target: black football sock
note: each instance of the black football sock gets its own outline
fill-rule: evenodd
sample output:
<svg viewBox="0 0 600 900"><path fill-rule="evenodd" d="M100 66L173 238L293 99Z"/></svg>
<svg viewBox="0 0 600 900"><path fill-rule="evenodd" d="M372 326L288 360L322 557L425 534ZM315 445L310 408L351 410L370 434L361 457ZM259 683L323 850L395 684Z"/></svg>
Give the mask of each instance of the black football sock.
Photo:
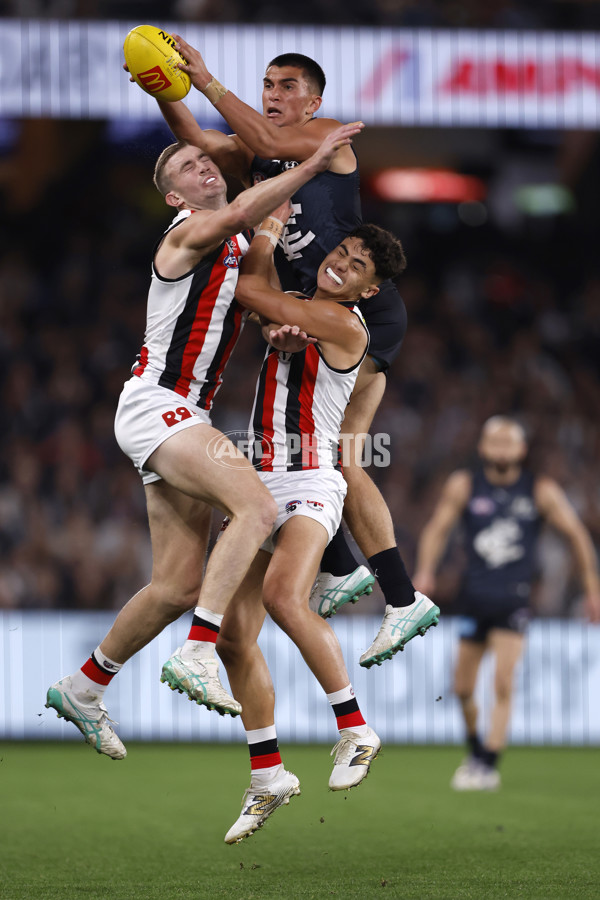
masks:
<svg viewBox="0 0 600 900"><path fill-rule="evenodd" d="M401 607L411 605L415 600L415 589L409 577L397 547L394 547L376 554L368 559L369 564L378 581L385 598L386 604L395 607Z"/></svg>
<svg viewBox="0 0 600 900"><path fill-rule="evenodd" d="M488 749L484 747L481 755L481 759L483 763L491 768L496 768L499 761L500 753L497 751L493 751Z"/></svg>
<svg viewBox="0 0 600 900"><path fill-rule="evenodd" d="M482 759L485 749L480 739L478 734L467 735L467 744L470 750L471 756L478 759Z"/></svg>
<svg viewBox="0 0 600 900"><path fill-rule="evenodd" d="M326 572L334 576L338 577L350 574L360 565L354 557L347 542L341 524L336 533L324 551L321 562L321 571Z"/></svg>

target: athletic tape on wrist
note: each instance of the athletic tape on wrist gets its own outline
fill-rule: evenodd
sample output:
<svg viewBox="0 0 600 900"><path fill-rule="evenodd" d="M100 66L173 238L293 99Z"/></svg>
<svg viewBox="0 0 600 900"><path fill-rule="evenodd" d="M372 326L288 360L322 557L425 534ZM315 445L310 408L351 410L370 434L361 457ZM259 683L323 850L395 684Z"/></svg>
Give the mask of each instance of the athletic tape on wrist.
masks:
<svg viewBox="0 0 600 900"><path fill-rule="evenodd" d="M209 83L205 87L202 92L213 105L217 103L228 91L220 82L213 77Z"/></svg>
<svg viewBox="0 0 600 900"><path fill-rule="evenodd" d="M263 236L267 237L273 246L273 248L277 246L280 235L276 235L275 232L263 229L260 229L255 232L255 237L259 236Z"/></svg>

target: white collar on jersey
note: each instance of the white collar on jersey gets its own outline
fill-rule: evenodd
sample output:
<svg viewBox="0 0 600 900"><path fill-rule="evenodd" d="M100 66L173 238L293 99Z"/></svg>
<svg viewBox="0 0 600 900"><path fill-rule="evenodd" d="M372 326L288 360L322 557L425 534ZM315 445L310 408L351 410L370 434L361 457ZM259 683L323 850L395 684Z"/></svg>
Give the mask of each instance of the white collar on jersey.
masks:
<svg viewBox="0 0 600 900"><path fill-rule="evenodd" d="M171 227L190 215L193 210L185 209L179 211L174 218L171 223Z"/></svg>

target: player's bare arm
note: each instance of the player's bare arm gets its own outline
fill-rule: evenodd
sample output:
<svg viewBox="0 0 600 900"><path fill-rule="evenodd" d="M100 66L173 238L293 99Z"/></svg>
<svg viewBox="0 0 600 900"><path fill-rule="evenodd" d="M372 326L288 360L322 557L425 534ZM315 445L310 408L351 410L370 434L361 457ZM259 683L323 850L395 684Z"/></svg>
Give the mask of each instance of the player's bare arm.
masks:
<svg viewBox="0 0 600 900"><path fill-rule="evenodd" d="M199 125L189 109L183 101L168 102L157 100L161 112L167 124L177 140L185 141L190 144L203 150L214 160L223 173L235 176L244 184L249 185L248 175L250 166L254 153L235 135L229 135L214 129L202 129Z"/></svg>
<svg viewBox="0 0 600 900"><path fill-rule="evenodd" d="M341 145L347 144L364 126L361 122L345 125L328 135L313 156L298 166L252 187L238 195L232 203L213 210L198 210L177 227L168 232L156 255L157 268L163 277L176 278L188 272L208 253L215 249L228 237L248 228L253 228L273 209L279 206L312 177L327 168L332 157ZM181 165L189 167L189 179L192 184L196 176L200 179L206 174L202 154L197 159L190 153L182 154ZM191 208L185 203L185 197L176 191L169 191L165 197L167 204L179 209ZM274 321L282 323L293 322L290 318L279 318L266 314Z"/></svg>
<svg viewBox="0 0 600 900"><path fill-rule="evenodd" d="M339 127L339 121L332 119L313 119L321 104L322 98L309 92L304 80L298 77L298 71L289 67L279 70L269 69L263 81L263 111L262 115L220 84L208 70L201 54L179 35L174 35L179 50L185 55L189 65L180 64L180 68L189 74L193 85L208 98L245 145L261 158L302 161L312 155L327 134ZM329 165L330 170L339 174L346 174L356 169L356 158L350 147L340 149ZM295 121L283 125L278 114L291 97L294 101ZM213 82L219 86L215 91L210 89Z"/></svg>
<svg viewBox="0 0 600 900"><path fill-rule="evenodd" d="M570 542L577 563L585 593L586 612L591 622L600 622L600 580L595 550L590 534L577 515L562 488L551 478L543 477L536 480L534 492L537 507L547 523L564 535Z"/></svg>
<svg viewBox="0 0 600 900"><path fill-rule="evenodd" d="M435 572L445 549L451 532L459 520L468 502L472 485L472 474L466 470L458 470L448 478L434 512L422 531L418 546L416 569L413 581L417 589L428 595L435 592Z"/></svg>
<svg viewBox="0 0 600 900"><path fill-rule="evenodd" d="M269 275L273 254L273 245L269 238L259 234L254 239L242 265L236 296L240 303L274 322L293 322L306 334L316 339L320 346L328 345L327 361L339 368L350 367L356 363L364 351L367 339L365 330L356 316L334 301L306 299L301 299L271 287Z"/></svg>

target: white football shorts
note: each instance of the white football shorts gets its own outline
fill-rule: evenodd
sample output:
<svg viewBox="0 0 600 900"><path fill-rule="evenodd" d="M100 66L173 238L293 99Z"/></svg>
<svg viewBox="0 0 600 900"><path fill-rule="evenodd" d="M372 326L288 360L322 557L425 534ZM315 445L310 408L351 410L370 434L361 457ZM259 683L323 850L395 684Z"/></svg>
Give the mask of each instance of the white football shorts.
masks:
<svg viewBox="0 0 600 900"><path fill-rule="evenodd" d="M258 472L260 479L270 491L278 506L278 514L271 534L260 548L273 554L277 532L285 522L297 515L309 517L323 525L328 533L328 544L336 532L342 519L343 505L347 490L347 484L341 473L334 469L317 469L313 470L278 472Z"/></svg>
<svg viewBox="0 0 600 900"><path fill-rule="evenodd" d="M204 410L197 408L180 395L164 387L147 382L137 376L133 376L124 386L119 399L114 426L116 439L123 452L131 459L142 478L145 485L162 479L157 473L144 469L144 465L153 452L167 439L183 429L200 424L210 425L211 421L208 413Z"/></svg>

